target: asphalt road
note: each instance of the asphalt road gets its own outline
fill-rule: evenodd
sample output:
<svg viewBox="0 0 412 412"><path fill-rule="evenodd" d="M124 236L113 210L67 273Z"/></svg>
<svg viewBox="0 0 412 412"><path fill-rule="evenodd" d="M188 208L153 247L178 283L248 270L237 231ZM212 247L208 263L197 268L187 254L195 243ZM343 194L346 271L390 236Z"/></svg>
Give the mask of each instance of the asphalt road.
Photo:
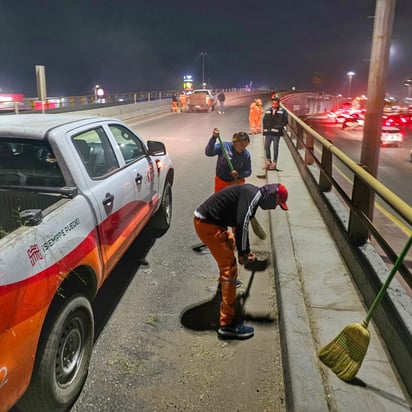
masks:
<svg viewBox="0 0 412 412"><path fill-rule="evenodd" d="M206 158L204 148L214 127L220 128L222 139L229 139L236 130L248 130L249 99L235 102L236 106L227 102L226 114L210 113L174 114L144 122L127 122L135 131L146 139L155 139L164 141L175 163L175 181L173 189L173 216L171 229L161 238L153 239L148 232L141 235L104 286L94 304L98 336L94 349L88 378L81 394L73 408L73 412L96 411L280 411L284 410L283 378L278 339L278 324L273 320L262 325L259 336L246 341L220 341L212 325L216 322L217 306L215 296L217 281L216 265L210 254L194 253L191 246L199 242L193 228L192 218L194 209L212 192L216 158ZM270 299L276 312L275 294L269 287ZM243 278L244 287L248 281L246 274Z"/></svg>

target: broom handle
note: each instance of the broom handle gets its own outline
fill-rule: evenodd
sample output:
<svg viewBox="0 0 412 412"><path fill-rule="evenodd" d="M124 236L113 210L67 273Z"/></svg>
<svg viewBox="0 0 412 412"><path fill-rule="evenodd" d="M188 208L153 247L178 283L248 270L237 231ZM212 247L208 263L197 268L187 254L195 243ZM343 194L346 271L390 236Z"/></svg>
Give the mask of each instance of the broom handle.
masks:
<svg viewBox="0 0 412 412"><path fill-rule="evenodd" d="M229 167L231 172L235 169L234 168L229 157L225 148L222 140L220 136L220 134L217 135L219 136L217 136L222 149L222 151ZM236 181L238 180L237 178Z"/></svg>
<svg viewBox="0 0 412 412"><path fill-rule="evenodd" d="M259 238L263 240L266 238L266 234L264 230L261 226L259 222L257 221L256 217L252 217L250 220L252 225L252 228L254 232ZM223 153L231 172L232 171L235 170L231 162L219 133L218 134L218 139ZM236 183L238 183L238 179L236 179Z"/></svg>
<svg viewBox="0 0 412 412"><path fill-rule="evenodd" d="M369 322L376 307L382 299L390 283L406 255L412 243L412 235L405 245L394 264L391 271L386 280L372 304L368 312L364 322L369 323Z"/></svg>

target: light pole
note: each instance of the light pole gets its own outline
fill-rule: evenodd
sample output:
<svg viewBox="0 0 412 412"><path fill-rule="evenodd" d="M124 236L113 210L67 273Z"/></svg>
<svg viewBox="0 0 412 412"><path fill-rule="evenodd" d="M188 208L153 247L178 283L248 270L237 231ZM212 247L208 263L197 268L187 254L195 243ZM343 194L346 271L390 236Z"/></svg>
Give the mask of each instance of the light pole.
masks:
<svg viewBox="0 0 412 412"><path fill-rule="evenodd" d="M202 56L202 87L205 88L204 73L204 59L206 55L207 57L207 52L203 51L199 54Z"/></svg>
<svg viewBox="0 0 412 412"><path fill-rule="evenodd" d="M348 78L349 78L348 89L348 97L351 98L351 85L352 79L355 74L355 72L351 71L350 70L347 74Z"/></svg>
<svg viewBox="0 0 412 412"><path fill-rule="evenodd" d="M404 86L408 88L408 94L407 99L408 101L411 100L411 92L412 82L412 78L410 78L404 82Z"/></svg>

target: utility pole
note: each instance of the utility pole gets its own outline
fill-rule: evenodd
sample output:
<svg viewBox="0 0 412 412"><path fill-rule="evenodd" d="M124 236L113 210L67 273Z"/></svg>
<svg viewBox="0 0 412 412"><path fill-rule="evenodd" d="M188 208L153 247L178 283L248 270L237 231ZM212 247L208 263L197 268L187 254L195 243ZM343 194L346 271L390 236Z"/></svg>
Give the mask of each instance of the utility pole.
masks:
<svg viewBox="0 0 412 412"><path fill-rule="evenodd" d="M204 73L204 59L206 55L207 57L207 52L203 51L199 54L202 56L202 88L205 88Z"/></svg>
<svg viewBox="0 0 412 412"><path fill-rule="evenodd" d="M396 0L377 0L376 7L371 55L368 82L368 99L363 138L363 142L361 156L361 162L375 178L377 174L380 146L380 140L386 83L390 46L393 24Z"/></svg>
<svg viewBox="0 0 412 412"><path fill-rule="evenodd" d="M380 148L380 140L382 128L382 118L384 103L390 46L395 10L396 0L376 0L373 35L368 81L368 101L363 136L360 163L372 176L377 177ZM375 197L374 192L365 184L359 179L355 179L352 200L355 207L359 209L367 215L372 222L373 216ZM349 220L349 232L352 233L351 239L356 243L364 243L369 236L368 229L359 223L360 221L352 213Z"/></svg>

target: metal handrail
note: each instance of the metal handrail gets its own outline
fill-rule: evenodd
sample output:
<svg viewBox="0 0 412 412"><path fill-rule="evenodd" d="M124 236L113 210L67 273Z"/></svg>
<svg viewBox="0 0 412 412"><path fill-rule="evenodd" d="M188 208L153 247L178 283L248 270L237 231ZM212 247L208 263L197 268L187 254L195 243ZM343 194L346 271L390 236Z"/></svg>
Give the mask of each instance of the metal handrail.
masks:
<svg viewBox="0 0 412 412"><path fill-rule="evenodd" d="M373 237L392 263L396 261L398 255L394 249L384 237L377 226L365 211L369 200L367 192L371 192L373 196L377 195L385 204L398 214L409 228L405 236L412 236L412 207L392 192L360 165L355 162L333 144L313 129L287 108L289 116L289 141L295 148L297 153L306 167L316 164L319 170L318 189L320 193L328 192L334 189L344 201L349 209L349 223L347 229L347 236L352 242L354 246L360 246ZM347 195L345 191L332 175L333 166L337 158L345 167L353 173L354 179L351 195ZM412 275L406 265L402 264L399 271L407 284L412 288ZM317 156L315 150L318 146L321 156ZM304 155L300 157L299 150L304 150Z"/></svg>

